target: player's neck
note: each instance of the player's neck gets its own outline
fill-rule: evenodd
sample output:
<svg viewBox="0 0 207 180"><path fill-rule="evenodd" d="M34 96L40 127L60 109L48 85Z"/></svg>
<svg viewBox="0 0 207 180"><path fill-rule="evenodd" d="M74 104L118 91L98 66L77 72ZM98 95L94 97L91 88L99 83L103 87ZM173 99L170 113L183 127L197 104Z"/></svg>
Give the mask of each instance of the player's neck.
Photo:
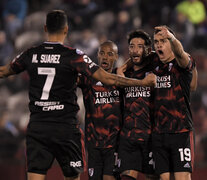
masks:
<svg viewBox="0 0 207 180"><path fill-rule="evenodd" d="M165 60L161 60L164 64L168 63L175 59L175 58L174 54Z"/></svg>
<svg viewBox="0 0 207 180"><path fill-rule="evenodd" d="M57 42L63 44L64 42L65 36L61 34L48 34L48 38L47 41L50 42Z"/></svg>
<svg viewBox="0 0 207 180"><path fill-rule="evenodd" d="M146 64L144 63L141 64L143 65L134 65L133 67L134 71L137 71L143 68Z"/></svg>

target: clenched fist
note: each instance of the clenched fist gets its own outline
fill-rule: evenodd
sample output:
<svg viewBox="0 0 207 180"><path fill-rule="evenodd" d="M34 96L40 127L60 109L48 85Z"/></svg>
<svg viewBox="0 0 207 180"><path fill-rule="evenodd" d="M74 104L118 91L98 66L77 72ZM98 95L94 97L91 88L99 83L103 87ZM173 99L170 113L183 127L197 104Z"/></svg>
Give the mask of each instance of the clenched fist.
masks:
<svg viewBox="0 0 207 180"><path fill-rule="evenodd" d="M156 84L157 79L155 74L151 73L147 75L143 80L143 86L149 86L154 87Z"/></svg>

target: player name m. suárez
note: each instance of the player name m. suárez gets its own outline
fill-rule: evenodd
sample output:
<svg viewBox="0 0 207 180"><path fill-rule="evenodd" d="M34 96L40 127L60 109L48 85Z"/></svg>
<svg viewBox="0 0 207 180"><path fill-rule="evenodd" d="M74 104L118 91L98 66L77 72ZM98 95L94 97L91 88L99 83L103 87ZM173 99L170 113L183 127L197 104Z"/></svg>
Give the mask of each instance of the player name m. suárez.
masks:
<svg viewBox="0 0 207 180"><path fill-rule="evenodd" d="M60 62L59 60L61 56L60 54L41 54L40 56L40 60L37 59L37 54L33 54L32 61L32 63L39 63L37 62L44 63L59 64Z"/></svg>

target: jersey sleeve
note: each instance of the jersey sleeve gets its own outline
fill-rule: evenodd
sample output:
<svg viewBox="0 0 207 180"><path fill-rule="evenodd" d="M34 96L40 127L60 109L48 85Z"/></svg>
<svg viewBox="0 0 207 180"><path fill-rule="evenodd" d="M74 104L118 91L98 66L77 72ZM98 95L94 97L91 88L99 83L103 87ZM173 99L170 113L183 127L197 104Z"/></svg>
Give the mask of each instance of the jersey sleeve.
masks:
<svg viewBox="0 0 207 180"><path fill-rule="evenodd" d="M194 58L190 57L191 64L189 68L192 70L196 67L196 60Z"/></svg>
<svg viewBox="0 0 207 180"><path fill-rule="evenodd" d="M87 81L87 77L81 74L79 74L78 77L78 87L80 88L84 88L87 83L88 85Z"/></svg>
<svg viewBox="0 0 207 180"><path fill-rule="evenodd" d="M23 72L26 68L26 60L28 59L27 56L28 58L27 54L28 52L26 51L24 52L23 52L15 57L11 63L10 64L11 67L14 72L18 74L18 73Z"/></svg>
<svg viewBox="0 0 207 180"><path fill-rule="evenodd" d="M196 66L195 58L194 60L189 54L189 62L186 68L184 68L188 71L192 71Z"/></svg>
<svg viewBox="0 0 207 180"><path fill-rule="evenodd" d="M81 52L82 51L76 49L76 50L73 56L73 60L71 62L70 60L71 64L71 65L77 72L87 76L92 76L93 73L99 69L99 66L94 62L85 54Z"/></svg>

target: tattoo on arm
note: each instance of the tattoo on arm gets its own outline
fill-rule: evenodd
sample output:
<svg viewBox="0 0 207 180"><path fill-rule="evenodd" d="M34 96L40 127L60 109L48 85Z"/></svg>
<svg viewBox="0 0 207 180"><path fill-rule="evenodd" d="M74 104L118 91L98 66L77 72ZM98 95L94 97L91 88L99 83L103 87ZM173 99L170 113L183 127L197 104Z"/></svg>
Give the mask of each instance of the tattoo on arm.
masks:
<svg viewBox="0 0 207 180"><path fill-rule="evenodd" d="M114 78L115 82L115 85L118 86L128 86L139 85L136 83L140 80L131 79L119 76L114 76L115 80ZM140 84L141 86L141 81Z"/></svg>

